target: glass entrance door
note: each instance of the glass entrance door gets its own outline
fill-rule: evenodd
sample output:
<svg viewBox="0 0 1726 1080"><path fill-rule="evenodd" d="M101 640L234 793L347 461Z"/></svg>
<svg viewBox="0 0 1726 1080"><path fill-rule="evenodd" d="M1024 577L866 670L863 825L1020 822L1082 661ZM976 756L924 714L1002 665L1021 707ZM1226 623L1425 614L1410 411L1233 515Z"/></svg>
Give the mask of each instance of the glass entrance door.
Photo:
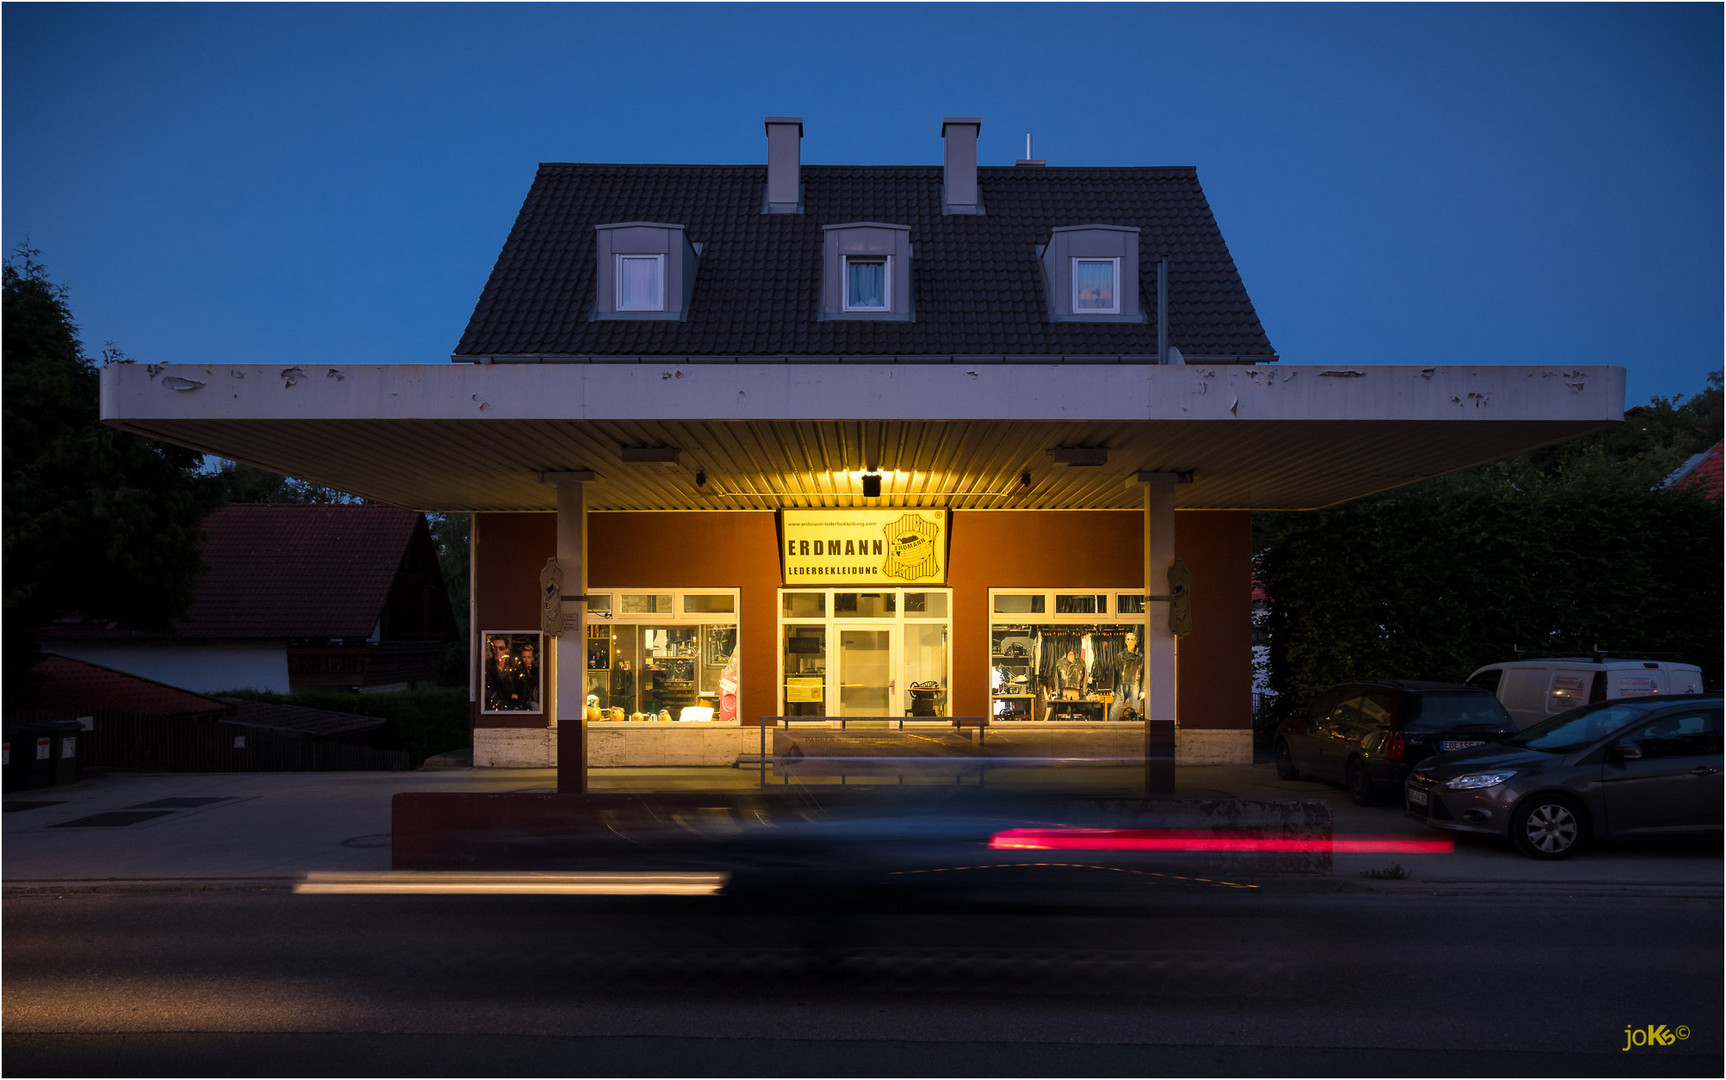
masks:
<svg viewBox="0 0 1726 1080"><path fill-rule="evenodd" d="M894 664L893 629L836 624L832 629L838 640L837 697L840 707L838 715L886 717L898 715Z"/></svg>
<svg viewBox="0 0 1726 1080"><path fill-rule="evenodd" d="M943 589L853 591L849 589L787 589L781 590L781 716L888 717L945 717L951 682L949 639L950 591Z"/></svg>

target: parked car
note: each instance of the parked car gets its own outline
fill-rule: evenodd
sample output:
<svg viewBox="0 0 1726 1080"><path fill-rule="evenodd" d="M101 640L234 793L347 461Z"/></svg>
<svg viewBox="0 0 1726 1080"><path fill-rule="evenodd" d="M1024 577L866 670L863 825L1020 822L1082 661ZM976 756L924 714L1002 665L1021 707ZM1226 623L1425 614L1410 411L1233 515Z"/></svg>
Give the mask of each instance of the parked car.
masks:
<svg viewBox="0 0 1726 1080"><path fill-rule="evenodd" d="M1719 831L1723 824L1722 697L1715 694L1634 698L1583 706L1519 732L1503 743L1437 756L1419 763L1405 785L1407 813L1435 828L1508 837L1523 854L1539 859L1563 859L1591 840Z"/></svg>
<svg viewBox="0 0 1726 1080"><path fill-rule="evenodd" d="M1319 694L1307 709L1284 720L1275 731L1273 746L1278 776L1283 779L1316 778L1344 784L1357 804L1370 805L1384 793L1397 794L1414 763L1432 755L1505 739L1516 730L1513 721L1493 694L1468 684L1395 680L1358 680L1333 686Z"/></svg>
<svg viewBox="0 0 1726 1080"><path fill-rule="evenodd" d="M1588 656L1529 659L1486 665L1469 676L1469 682L1495 693L1520 728L1526 728L1580 705L1608 700L1664 694L1690 694L1704 691L1701 668L1678 660L1616 657L1599 653Z"/></svg>

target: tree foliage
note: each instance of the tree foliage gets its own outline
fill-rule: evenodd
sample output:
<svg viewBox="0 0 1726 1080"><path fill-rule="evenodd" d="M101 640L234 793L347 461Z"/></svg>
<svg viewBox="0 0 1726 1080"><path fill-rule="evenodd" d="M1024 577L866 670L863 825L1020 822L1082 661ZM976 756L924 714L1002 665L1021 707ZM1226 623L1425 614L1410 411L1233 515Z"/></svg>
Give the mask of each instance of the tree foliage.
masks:
<svg viewBox="0 0 1726 1080"><path fill-rule="evenodd" d="M364 503L363 499L335 489L300 480L244 463L224 461L211 475L222 503L298 503L326 505Z"/></svg>
<svg viewBox="0 0 1726 1080"><path fill-rule="evenodd" d="M1716 373L1706 392L1691 399L1658 400L1627 415L1626 423L1594 436L1326 510L1255 518L1259 580L1266 594L1271 686L1286 701L1305 701L1331 682L1365 676L1462 680L1482 664L1510 659L1517 649L1549 652L1606 650L1679 652L1702 666L1711 686L1721 680L1722 549L1721 504L1694 491L1675 492L1660 485L1679 465L1721 438L1721 382Z"/></svg>
<svg viewBox="0 0 1726 1080"><path fill-rule="evenodd" d="M99 364L84 353L63 287L53 283L35 251L24 246L3 268L3 441L5 673L12 688L26 688L38 646L38 629L69 613L161 630L190 603L199 570L199 525L216 501L213 486L199 474L200 454L108 428L99 421ZM108 362L127 362L110 348Z"/></svg>

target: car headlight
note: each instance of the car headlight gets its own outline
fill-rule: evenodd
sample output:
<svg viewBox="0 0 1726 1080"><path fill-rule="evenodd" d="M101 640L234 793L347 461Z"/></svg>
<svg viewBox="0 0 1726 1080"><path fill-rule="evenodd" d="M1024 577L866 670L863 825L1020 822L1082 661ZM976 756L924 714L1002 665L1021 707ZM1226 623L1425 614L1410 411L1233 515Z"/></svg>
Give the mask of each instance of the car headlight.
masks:
<svg viewBox="0 0 1726 1080"><path fill-rule="evenodd" d="M1450 790L1465 790L1487 788L1501 784L1517 774L1513 771L1509 771L1474 773L1462 775L1447 781L1443 786Z"/></svg>

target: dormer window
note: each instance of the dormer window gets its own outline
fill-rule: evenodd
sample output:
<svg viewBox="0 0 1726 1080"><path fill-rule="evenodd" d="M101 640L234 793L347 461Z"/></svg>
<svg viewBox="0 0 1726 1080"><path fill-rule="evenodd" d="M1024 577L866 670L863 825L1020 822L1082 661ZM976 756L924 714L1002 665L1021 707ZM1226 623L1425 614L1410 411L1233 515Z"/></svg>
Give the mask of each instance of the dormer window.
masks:
<svg viewBox="0 0 1726 1080"><path fill-rule="evenodd" d="M616 280L617 292L616 307L619 312L634 311L659 312L665 309L664 276L665 257L661 255L621 255L616 255Z"/></svg>
<svg viewBox="0 0 1726 1080"><path fill-rule="evenodd" d="M700 251L687 240L683 225L640 222L597 225L597 284L593 320L681 320L686 317L692 298Z"/></svg>
<svg viewBox="0 0 1726 1080"><path fill-rule="evenodd" d="M1120 258L1073 258L1072 263L1072 305L1074 313L1118 314L1120 310L1118 285L1120 266Z"/></svg>
<svg viewBox="0 0 1726 1080"><path fill-rule="evenodd" d="M844 256L845 294L844 310L848 312L884 312L890 310L890 257L870 257Z"/></svg>
<svg viewBox="0 0 1726 1080"><path fill-rule="evenodd" d="M1132 227L1097 224L1052 228L1048 244L1039 246L1038 254L1044 270L1050 321L1056 322L1146 322L1139 303L1139 229Z"/></svg>
<svg viewBox="0 0 1726 1080"><path fill-rule="evenodd" d="M821 320L866 320L909 321L913 319L910 284L912 257L908 226L865 222L823 226L823 278Z"/></svg>

